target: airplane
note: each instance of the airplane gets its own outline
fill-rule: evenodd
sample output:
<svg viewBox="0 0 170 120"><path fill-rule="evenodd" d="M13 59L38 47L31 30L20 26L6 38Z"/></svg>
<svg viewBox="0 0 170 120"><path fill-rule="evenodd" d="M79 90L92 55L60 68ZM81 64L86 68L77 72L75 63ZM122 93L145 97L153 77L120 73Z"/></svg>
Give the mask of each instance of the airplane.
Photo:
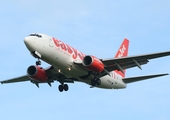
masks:
<svg viewBox="0 0 170 120"><path fill-rule="evenodd" d="M91 88L97 87L107 89L122 89L127 87L127 84L144 80L157 77L168 75L167 73L133 77L126 78L125 76L126 70L133 67L137 67L142 70L141 65L148 64L149 60L170 55L170 51L148 54L133 56L128 56L129 40L125 38L119 49L115 56L115 57L107 59L101 59L96 57L92 55L87 55L66 44L60 40L45 34L37 33L33 33L28 36L24 38L24 42L29 51L30 51L31 55L37 59L35 65L28 66L27 73L28 74L18 77L1 81L0 82L2 84L29 81L34 84L39 88L39 83L47 83L51 88L53 81L57 81L61 84L58 86L59 92L68 91L69 87L66 83L83 82L89 84ZM41 60L51 65L47 68L42 68L41 65Z"/></svg>

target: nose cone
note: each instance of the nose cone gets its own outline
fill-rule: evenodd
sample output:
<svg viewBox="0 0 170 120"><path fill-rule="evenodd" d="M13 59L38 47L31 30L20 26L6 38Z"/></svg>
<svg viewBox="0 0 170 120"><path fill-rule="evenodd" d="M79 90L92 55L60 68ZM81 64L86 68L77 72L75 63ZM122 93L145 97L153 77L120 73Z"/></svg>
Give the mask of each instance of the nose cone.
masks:
<svg viewBox="0 0 170 120"><path fill-rule="evenodd" d="M27 48L31 51L32 51L33 39L32 41L30 37L25 37L24 40L24 42Z"/></svg>
<svg viewBox="0 0 170 120"><path fill-rule="evenodd" d="M24 43L27 45L29 41L29 37L25 37L24 39Z"/></svg>

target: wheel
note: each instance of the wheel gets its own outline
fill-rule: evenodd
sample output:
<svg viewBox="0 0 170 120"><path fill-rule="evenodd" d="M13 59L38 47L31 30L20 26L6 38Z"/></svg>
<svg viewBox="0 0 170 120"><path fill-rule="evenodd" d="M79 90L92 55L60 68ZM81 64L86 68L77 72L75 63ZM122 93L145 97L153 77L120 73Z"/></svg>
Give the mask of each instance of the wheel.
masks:
<svg viewBox="0 0 170 120"><path fill-rule="evenodd" d="M101 85L101 80L99 79L94 81L96 82L96 85Z"/></svg>
<svg viewBox="0 0 170 120"><path fill-rule="evenodd" d="M67 84L66 85L65 83L63 87L65 91L68 91L69 88Z"/></svg>
<svg viewBox="0 0 170 120"><path fill-rule="evenodd" d="M96 84L99 85L101 85L101 80L99 78L97 81L96 79Z"/></svg>
<svg viewBox="0 0 170 120"><path fill-rule="evenodd" d="M95 80L91 80L91 84L92 86L96 86L96 81Z"/></svg>
<svg viewBox="0 0 170 120"><path fill-rule="evenodd" d="M37 65L41 65L41 61L36 61L36 65L39 66Z"/></svg>
<svg viewBox="0 0 170 120"><path fill-rule="evenodd" d="M64 89L62 85L58 85L60 86L58 88L60 92L63 92L63 88Z"/></svg>

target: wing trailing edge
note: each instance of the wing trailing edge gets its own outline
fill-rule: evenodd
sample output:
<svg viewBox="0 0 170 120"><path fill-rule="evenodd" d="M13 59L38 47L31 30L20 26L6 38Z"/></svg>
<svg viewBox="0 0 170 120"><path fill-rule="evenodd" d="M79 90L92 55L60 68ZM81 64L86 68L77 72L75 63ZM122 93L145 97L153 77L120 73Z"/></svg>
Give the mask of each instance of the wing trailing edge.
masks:
<svg viewBox="0 0 170 120"><path fill-rule="evenodd" d="M123 83L127 83L126 84L140 81L153 78L164 76L169 75L170 74L166 73L164 74L157 74L144 76L133 77L125 78L121 79L125 82Z"/></svg>

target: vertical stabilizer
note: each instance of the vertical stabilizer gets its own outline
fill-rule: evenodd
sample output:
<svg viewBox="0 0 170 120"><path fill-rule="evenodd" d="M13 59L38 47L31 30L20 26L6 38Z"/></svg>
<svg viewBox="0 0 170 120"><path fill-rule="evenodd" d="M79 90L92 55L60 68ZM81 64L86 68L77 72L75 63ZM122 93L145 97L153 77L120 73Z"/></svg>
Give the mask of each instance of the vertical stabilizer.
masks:
<svg viewBox="0 0 170 120"><path fill-rule="evenodd" d="M126 56L128 55L129 41L129 40L125 38L123 42L117 52L115 58L127 57ZM119 71L117 70L113 71L115 72L121 76L122 76L123 79L125 76L125 70L121 70L121 65L117 64L117 66L120 70Z"/></svg>

